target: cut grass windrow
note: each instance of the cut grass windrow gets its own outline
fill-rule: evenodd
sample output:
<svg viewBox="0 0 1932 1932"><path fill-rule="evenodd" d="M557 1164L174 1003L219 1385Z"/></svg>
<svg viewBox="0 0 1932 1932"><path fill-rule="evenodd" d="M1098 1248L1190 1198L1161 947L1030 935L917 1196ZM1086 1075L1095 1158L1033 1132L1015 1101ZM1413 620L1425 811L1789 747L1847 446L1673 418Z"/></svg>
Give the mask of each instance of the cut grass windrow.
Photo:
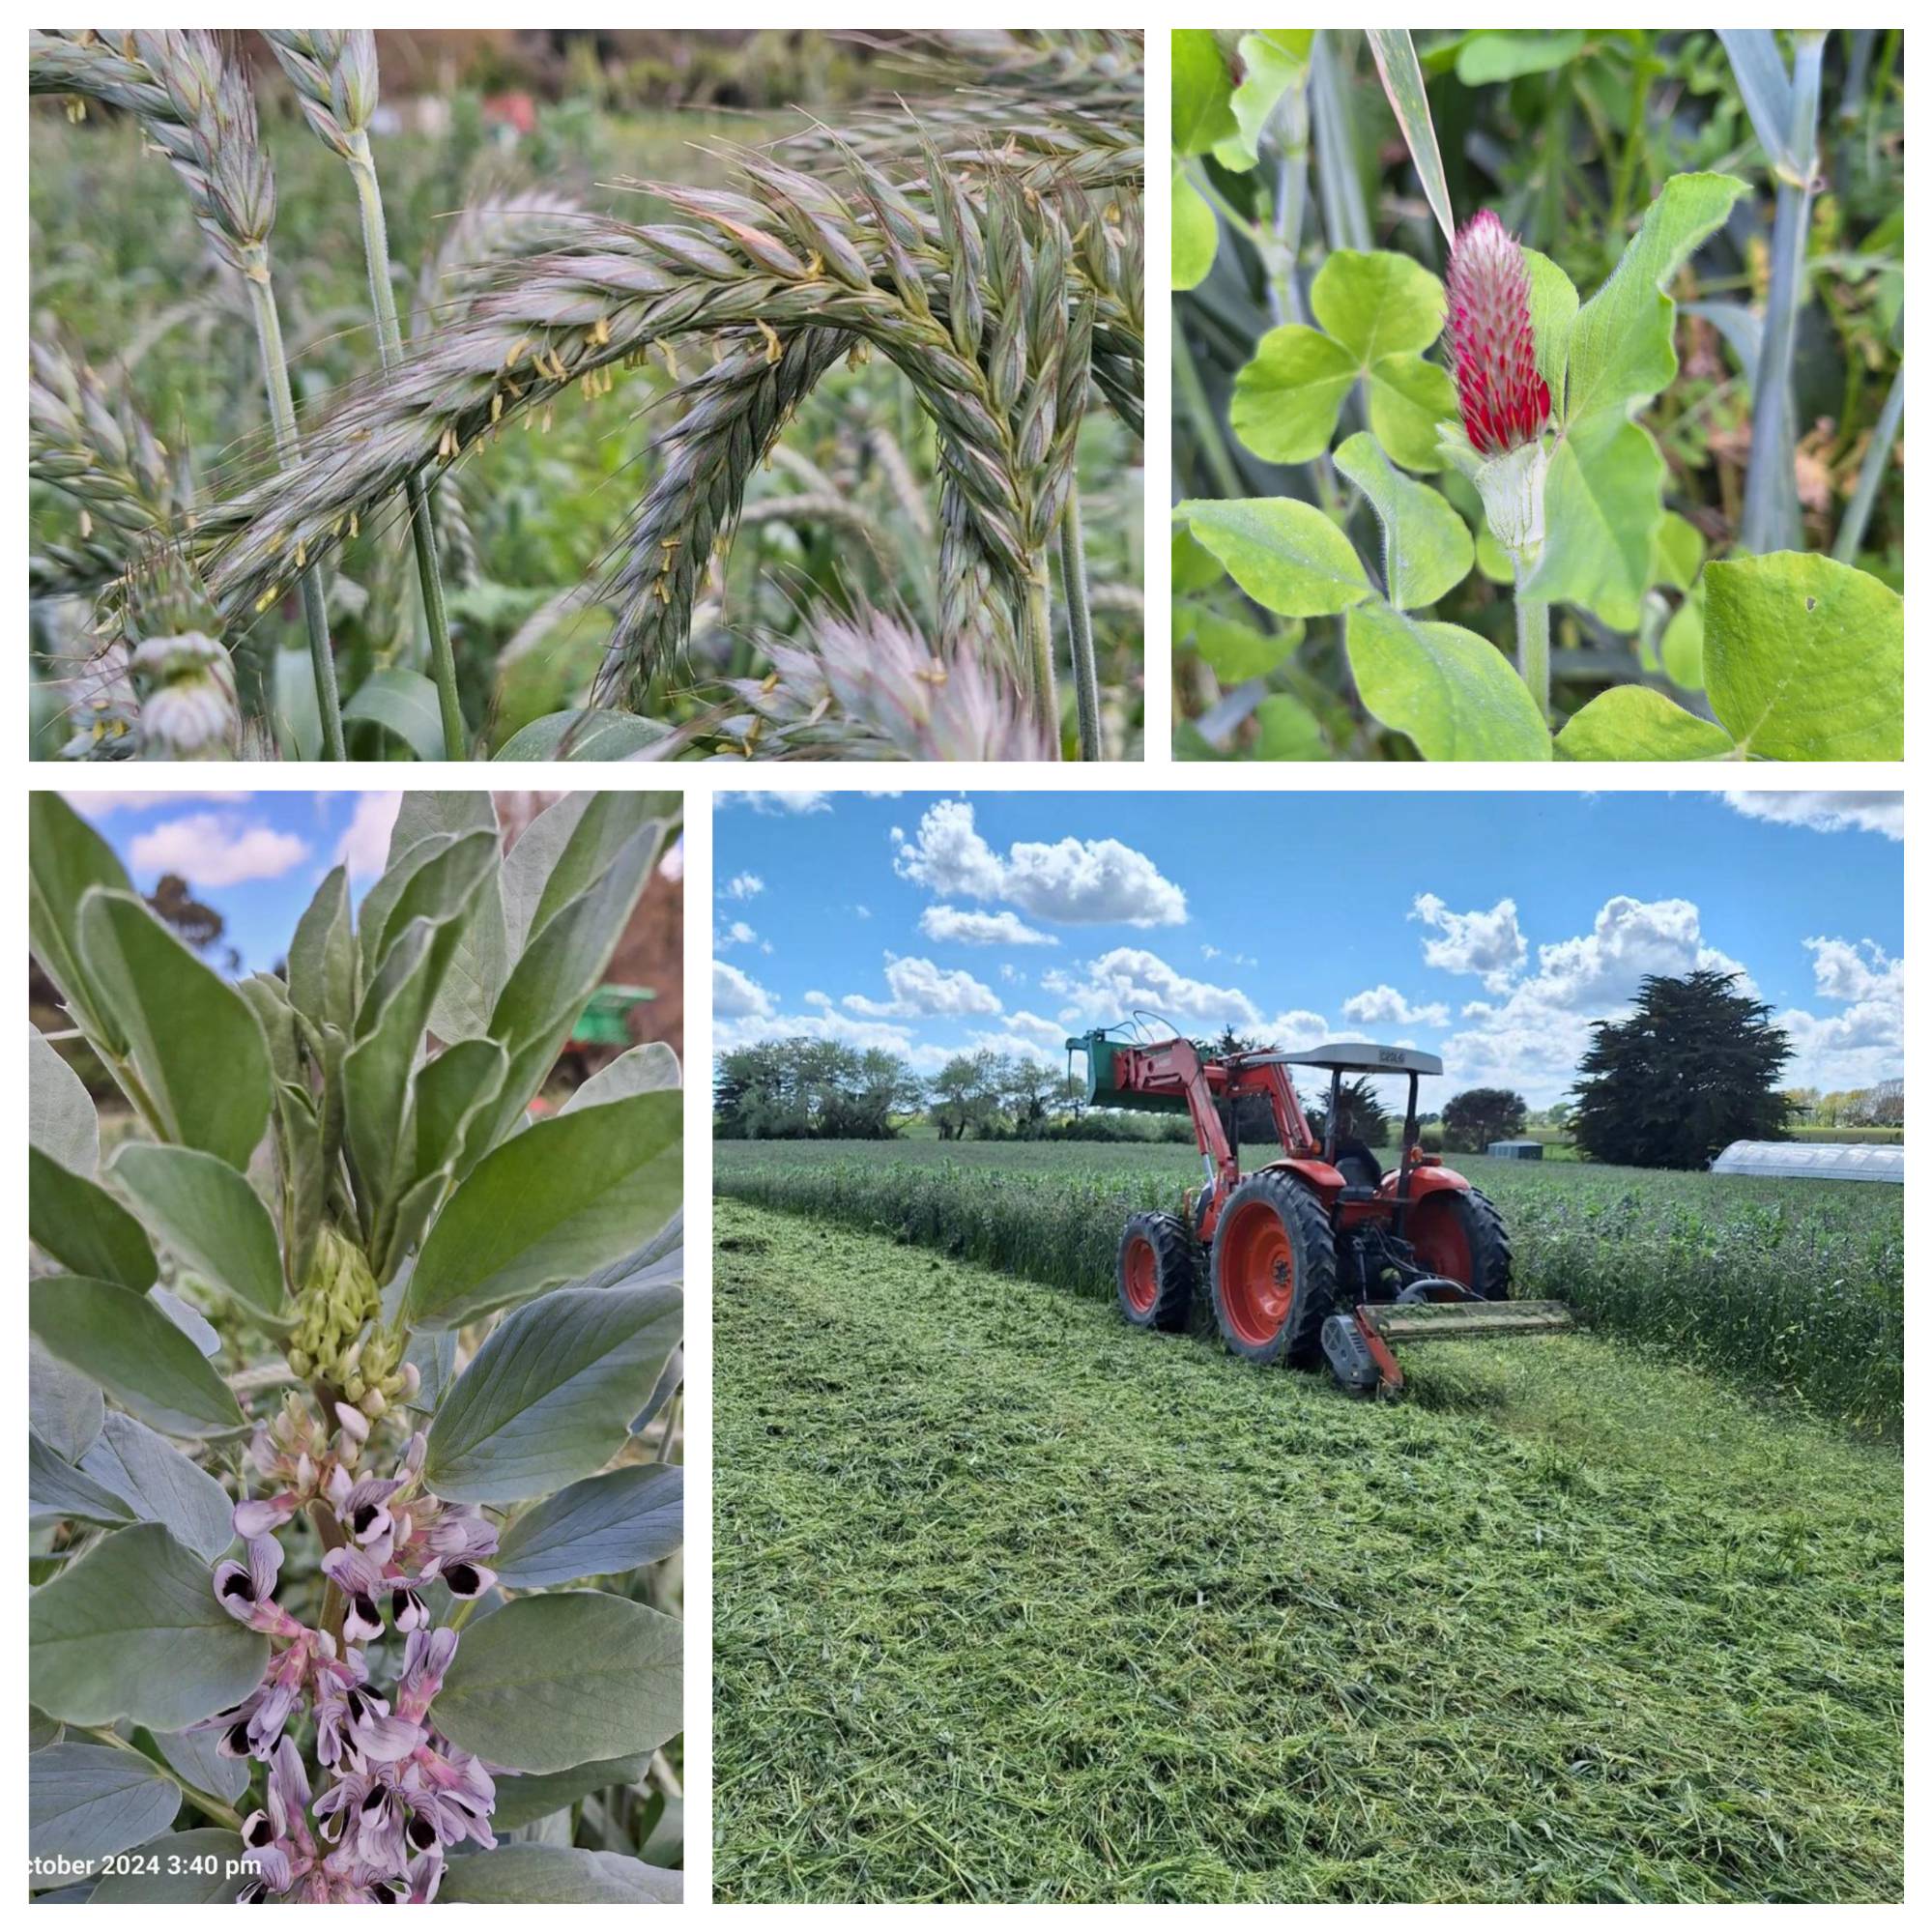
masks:
<svg viewBox="0 0 1932 1932"><path fill-rule="evenodd" d="M1436 1346L1408 1404L1350 1403L1315 1377L1259 1370L1193 1341L1129 1331L1106 1306L848 1227L720 1202L715 1271L715 1885L721 1900L1838 1900L1898 1898L1902 1882L1902 1504L1898 1457L1758 1403L1676 1365L1587 1336Z"/></svg>
<svg viewBox="0 0 1932 1932"><path fill-rule="evenodd" d="M1495 1198L1513 1237L1517 1296L1566 1300L1591 1324L1872 1434L1896 1437L1903 1426L1902 1205L1897 1189L1734 1179L1572 1165L1527 1170L1514 1164L1458 1156L1455 1163ZM1198 1170L1188 1149L1054 1144L889 1142L719 1144L715 1187L724 1195L837 1220L1084 1294L1111 1297L1118 1230L1139 1207L1172 1206Z"/></svg>

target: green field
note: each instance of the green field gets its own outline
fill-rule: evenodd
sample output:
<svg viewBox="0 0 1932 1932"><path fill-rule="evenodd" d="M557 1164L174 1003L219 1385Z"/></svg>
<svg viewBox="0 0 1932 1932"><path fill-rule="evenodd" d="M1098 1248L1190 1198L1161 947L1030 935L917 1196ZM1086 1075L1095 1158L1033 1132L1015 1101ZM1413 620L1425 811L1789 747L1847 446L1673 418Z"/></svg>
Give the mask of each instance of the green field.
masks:
<svg viewBox="0 0 1932 1932"><path fill-rule="evenodd" d="M879 1229L721 1199L715 1237L715 1884L721 1900L1895 1900L1902 1890L1902 1494L1897 1455L1602 1335L1433 1346L1407 1403L1350 1403L1317 1377L1255 1370L1203 1342L1129 1331L1104 1300L908 1243L951 1187L962 1255L1021 1223L1042 1266L1111 1251L1093 1224L1105 1202L1156 1186L1163 1150L882 1148L861 1163L851 1149L719 1147L719 1189L791 1195ZM1896 1191L1848 1188L1813 1207L1750 1186L1565 1169L1564 1184L1484 1169L1537 1266L1558 1252L1521 1218L1594 1226L1598 1245L1669 1255L1684 1215L1716 1216L1773 1255L1833 1257L1862 1293L1897 1259Z"/></svg>
<svg viewBox="0 0 1932 1932"><path fill-rule="evenodd" d="M1894 1186L1718 1177L1569 1163L1529 1165L1456 1155L1453 1163L1496 1200L1514 1239L1517 1295L1567 1300L1591 1325L1866 1433L1894 1438L1902 1426L1903 1190ZM1175 1205L1180 1189L1200 1179L1199 1160L1187 1145L894 1141L716 1143L716 1189L764 1205L800 1210L902 1237L1061 1288L1111 1299L1117 1231L1135 1208ZM1250 1165L1273 1150L1247 1150Z"/></svg>

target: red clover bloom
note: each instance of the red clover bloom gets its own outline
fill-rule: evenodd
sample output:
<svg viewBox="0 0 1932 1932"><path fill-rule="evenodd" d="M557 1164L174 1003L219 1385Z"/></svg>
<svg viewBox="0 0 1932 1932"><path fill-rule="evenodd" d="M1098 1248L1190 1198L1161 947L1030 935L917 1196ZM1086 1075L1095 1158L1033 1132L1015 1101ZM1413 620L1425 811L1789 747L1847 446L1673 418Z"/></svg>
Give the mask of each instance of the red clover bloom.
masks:
<svg viewBox="0 0 1932 1932"><path fill-rule="evenodd" d="M1520 245L1491 211L1484 210L1459 229L1452 248L1447 277L1449 349L1464 429L1472 446L1485 456L1503 455L1534 439L1548 420L1551 399L1547 385L1537 369L1530 307L1530 283Z"/></svg>

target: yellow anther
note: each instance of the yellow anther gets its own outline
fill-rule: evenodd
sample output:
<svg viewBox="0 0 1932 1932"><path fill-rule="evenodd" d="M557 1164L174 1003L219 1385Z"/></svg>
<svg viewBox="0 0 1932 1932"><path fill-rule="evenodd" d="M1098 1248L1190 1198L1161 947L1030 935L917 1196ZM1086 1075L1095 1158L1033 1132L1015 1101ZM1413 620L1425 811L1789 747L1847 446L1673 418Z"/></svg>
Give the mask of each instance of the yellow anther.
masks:
<svg viewBox="0 0 1932 1932"><path fill-rule="evenodd" d="M280 586L273 586L258 598L254 608L257 615L265 611L277 601L280 595Z"/></svg>
<svg viewBox="0 0 1932 1932"><path fill-rule="evenodd" d="M589 339L591 346L601 347L609 344L612 338L608 319L600 315L590 332Z"/></svg>
<svg viewBox="0 0 1932 1932"><path fill-rule="evenodd" d="M765 360L768 364L777 364L783 358L783 345L776 332L763 319L755 319L755 325L765 338Z"/></svg>
<svg viewBox="0 0 1932 1932"><path fill-rule="evenodd" d="M503 396L501 391L493 391L490 408L490 421L493 426L500 420L503 409Z"/></svg>

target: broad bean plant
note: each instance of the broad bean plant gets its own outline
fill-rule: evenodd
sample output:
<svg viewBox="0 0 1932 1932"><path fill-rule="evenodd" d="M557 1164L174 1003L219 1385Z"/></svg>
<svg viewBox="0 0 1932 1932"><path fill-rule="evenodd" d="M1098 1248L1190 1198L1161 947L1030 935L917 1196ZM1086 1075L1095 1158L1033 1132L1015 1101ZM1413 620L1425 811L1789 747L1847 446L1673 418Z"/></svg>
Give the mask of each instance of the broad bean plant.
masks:
<svg viewBox="0 0 1932 1932"><path fill-rule="evenodd" d="M73 1066L37 1030L30 1044L32 1854L36 1891L93 1902L654 1901L678 1895L678 1778L660 1749L681 1731L680 1540L681 1099L676 1055L653 1044L627 1051L551 1110L538 1097L676 825L673 794L573 793L534 818L507 853L487 793L409 793L382 874L356 903L343 868L330 872L293 932L284 969L230 983L152 913L101 836L56 795L36 793L31 820L31 945L81 1040L119 1089L108 1133Z"/></svg>
<svg viewBox="0 0 1932 1932"><path fill-rule="evenodd" d="M1902 756L1903 604L1877 577L1831 557L1777 547L1707 561L1705 535L1666 505L1667 464L1643 414L1678 376L1672 289L1685 266L1726 222L1749 184L1728 172L1681 172L1662 182L1608 276L1585 294L1557 260L1519 244L1491 210L1450 210L1417 60L1406 34L1370 34L1381 76L1448 244L1446 281L1402 251L1333 245L1303 292L1294 264L1307 165L1310 33L1242 35L1232 62L1215 35L1175 35L1175 285L1192 289L1211 271L1223 219L1238 227L1275 277L1282 322L1261 335L1232 383L1226 425L1246 451L1306 478L1306 495L1187 498L1175 506L1177 620L1226 684L1259 676L1290 655L1312 623L1339 623L1353 689L1369 714L1430 759L1895 759ZM1632 643L1640 681L1612 684L1565 716L1551 706L1551 619L1558 610ZM1477 631L1438 620L1432 609L1477 570L1514 600L1514 659ZM1324 756L1315 714L1288 694L1263 699L1263 755ZM1216 202L1215 183L1253 170L1270 146L1282 164L1272 228ZM1215 587L1228 580L1274 620L1265 627L1210 614Z"/></svg>

